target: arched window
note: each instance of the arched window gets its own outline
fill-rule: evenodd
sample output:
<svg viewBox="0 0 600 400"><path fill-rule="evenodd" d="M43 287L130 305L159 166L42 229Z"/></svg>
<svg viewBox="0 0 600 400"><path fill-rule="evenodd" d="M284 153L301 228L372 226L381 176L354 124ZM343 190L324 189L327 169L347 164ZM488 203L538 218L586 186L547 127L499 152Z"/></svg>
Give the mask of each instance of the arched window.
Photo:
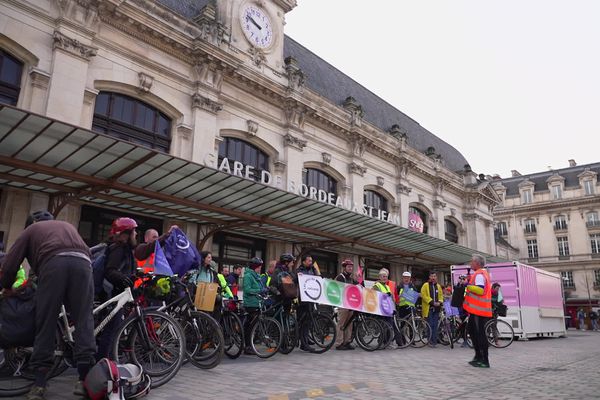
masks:
<svg viewBox="0 0 600 400"><path fill-rule="evenodd" d="M458 230L456 224L450 220L446 219L445 220L445 238L446 240L454 243L458 243Z"/></svg>
<svg viewBox="0 0 600 400"><path fill-rule="evenodd" d="M21 62L9 54L0 49L0 103L3 103L11 105L16 105L19 97L22 73L23 65Z"/></svg>
<svg viewBox="0 0 600 400"><path fill-rule="evenodd" d="M415 214L418 216L421 221L423 226L422 229L422 233L428 233L428 218L426 213L417 207L411 206L409 208L409 214ZM410 215L409 216L409 228L413 230L417 230L418 229L413 229L410 225Z"/></svg>
<svg viewBox="0 0 600 400"><path fill-rule="evenodd" d="M171 119L154 107L134 98L121 94L109 92L101 92L96 99L92 130L143 145L168 153L171 141Z"/></svg>
<svg viewBox="0 0 600 400"><path fill-rule="evenodd" d="M258 181L261 177L262 170L269 171L269 158L267 154L263 152L255 146L247 142L240 139L230 137L226 137L219 145L219 166L224 157L228 159L231 171L234 168L233 163L237 161L245 165L253 166L254 170L254 179Z"/></svg>
<svg viewBox="0 0 600 400"><path fill-rule="evenodd" d="M370 190L364 190L364 204L369 207L371 207L376 210L388 211L388 206L387 199L377 192Z"/></svg>
<svg viewBox="0 0 600 400"><path fill-rule="evenodd" d="M306 168L303 172L303 183L307 186L316 188L318 190L322 190L329 193L337 194L337 181L326 173L318 169Z"/></svg>

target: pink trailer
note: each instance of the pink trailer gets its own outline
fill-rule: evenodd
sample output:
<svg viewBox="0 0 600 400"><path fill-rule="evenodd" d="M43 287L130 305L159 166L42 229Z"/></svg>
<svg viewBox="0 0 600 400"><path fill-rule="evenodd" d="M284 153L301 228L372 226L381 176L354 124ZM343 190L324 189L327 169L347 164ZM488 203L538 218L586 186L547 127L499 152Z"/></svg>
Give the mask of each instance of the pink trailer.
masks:
<svg viewBox="0 0 600 400"><path fill-rule="evenodd" d="M508 309L507 317L500 317L511 325L517 337L525 339L536 337L558 337L566 335L566 328L564 319L563 296L560 275L516 262L510 263L498 263L485 265L492 282L500 283L504 302ZM472 271L468 265L455 265L451 267L453 284L458 283L458 276Z"/></svg>

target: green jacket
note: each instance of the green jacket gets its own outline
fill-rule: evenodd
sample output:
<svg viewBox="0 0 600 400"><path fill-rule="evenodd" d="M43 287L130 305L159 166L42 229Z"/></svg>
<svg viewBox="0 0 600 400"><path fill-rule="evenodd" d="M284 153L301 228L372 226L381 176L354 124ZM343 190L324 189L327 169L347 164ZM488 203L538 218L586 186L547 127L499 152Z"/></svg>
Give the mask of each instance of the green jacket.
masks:
<svg viewBox="0 0 600 400"><path fill-rule="evenodd" d="M436 283L437 287L437 299L433 299L430 294L429 287L429 282L425 282L421 288L422 310L422 317L424 318L428 317L429 313L430 306L430 302L436 302L443 303L443 294L441 286L439 283Z"/></svg>
<svg viewBox="0 0 600 400"><path fill-rule="evenodd" d="M259 298L255 295L261 292L264 288L263 284L262 284L260 275L253 270L246 267L244 272L243 281L243 299L244 307L249 307L256 308L260 307Z"/></svg>

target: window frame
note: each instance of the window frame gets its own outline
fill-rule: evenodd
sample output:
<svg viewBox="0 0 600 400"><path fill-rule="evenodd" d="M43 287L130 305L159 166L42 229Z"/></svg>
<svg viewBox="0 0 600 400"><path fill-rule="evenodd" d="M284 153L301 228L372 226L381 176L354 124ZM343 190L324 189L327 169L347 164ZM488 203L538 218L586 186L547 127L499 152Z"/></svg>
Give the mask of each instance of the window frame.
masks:
<svg viewBox="0 0 600 400"><path fill-rule="evenodd" d="M536 223L535 219L531 218L524 220L525 227L525 229L524 227L526 233L536 233L537 231Z"/></svg>
<svg viewBox="0 0 600 400"><path fill-rule="evenodd" d="M590 234L590 238L591 254L600 254L600 233L592 233L594 234Z"/></svg>
<svg viewBox="0 0 600 400"><path fill-rule="evenodd" d="M595 184L594 180L590 179L587 179L583 181L584 190L584 194L587 195L591 195L595 194Z"/></svg>
<svg viewBox="0 0 600 400"><path fill-rule="evenodd" d="M4 49L0 48L0 78L2 75L3 70L7 64L4 63L5 59L17 65L17 70L15 74L15 81L4 81L0 79L0 103L16 106L18 103L22 87L21 86L23 78L23 74L25 63L21 60ZM6 98L14 101L3 103L1 98Z"/></svg>
<svg viewBox="0 0 600 400"><path fill-rule="evenodd" d="M254 167L253 179L257 182L261 180L262 171L270 172L270 158L268 154L254 144L242 139L234 137L225 137L223 141L219 144L218 155L218 165L221 165L223 158L227 158L229 162L229 166L232 172L233 170L235 161L240 162L244 165L249 165ZM249 152L254 152L255 162L245 159L249 154ZM236 154L231 155L231 152L235 153L239 151L241 158L240 160ZM235 147L239 145L239 150ZM233 149L229 148L233 145Z"/></svg>
<svg viewBox="0 0 600 400"><path fill-rule="evenodd" d="M575 288L575 284L573 276L573 271L562 271L560 272L563 288L568 289L573 289Z"/></svg>
<svg viewBox="0 0 600 400"><path fill-rule="evenodd" d="M562 199L562 186L560 185L553 185L551 186L552 198L554 200L558 200Z"/></svg>
<svg viewBox="0 0 600 400"><path fill-rule="evenodd" d="M522 192L522 200L523 204L529 204L533 203L533 196L532 189L530 188L526 189L523 189Z"/></svg>
<svg viewBox="0 0 600 400"><path fill-rule="evenodd" d="M320 169L316 168L307 167L302 169L302 183L309 187L313 187L319 190L323 190L327 193L334 193L333 201L335 202L337 198L338 181L332 176L326 172ZM324 187L324 186L320 184L324 182L319 182L320 178L328 181L328 187ZM318 184L309 184L309 179L316 179ZM310 175L318 175L315 177Z"/></svg>
<svg viewBox="0 0 600 400"><path fill-rule="evenodd" d="M363 189L363 202L365 206L371 207L375 210L381 210L387 212L389 212L388 204L388 200L383 195L376 191L371 189ZM383 205L383 208L374 206L376 205L368 203L369 197L375 198L375 199L380 201Z"/></svg>
<svg viewBox="0 0 600 400"><path fill-rule="evenodd" d="M444 226L445 240L449 241L450 242L458 244L459 237L458 232L458 225L453 221L445 217L444 222ZM449 224L454 227L454 232L449 232L448 227Z"/></svg>
<svg viewBox="0 0 600 400"><path fill-rule="evenodd" d="M557 237L557 242L559 257L566 257L570 256L569 242L567 236L559 236L561 237Z"/></svg>
<svg viewBox="0 0 600 400"><path fill-rule="evenodd" d="M561 214L554 217L554 226L556 230L563 230L568 229L567 217Z"/></svg>
<svg viewBox="0 0 600 400"><path fill-rule="evenodd" d="M502 221L499 221L497 225L498 233L501 236L508 236L508 226L506 222Z"/></svg>
<svg viewBox="0 0 600 400"><path fill-rule="evenodd" d="M539 257L539 252L538 248L537 239L527 239L526 244L527 242L528 258L531 259L538 259Z"/></svg>

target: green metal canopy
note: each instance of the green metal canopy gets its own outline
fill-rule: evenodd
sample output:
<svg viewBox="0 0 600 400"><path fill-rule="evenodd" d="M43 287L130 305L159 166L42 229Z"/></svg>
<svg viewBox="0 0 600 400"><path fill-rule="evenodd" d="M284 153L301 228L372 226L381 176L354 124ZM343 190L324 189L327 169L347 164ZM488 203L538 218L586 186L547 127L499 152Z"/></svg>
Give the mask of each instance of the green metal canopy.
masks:
<svg viewBox="0 0 600 400"><path fill-rule="evenodd" d="M2 105L0 109L0 184L47 193L53 199L72 200L144 214L202 224L211 224L225 230L251 236L309 246L414 265L444 265L465 263L469 260L474 250L440 239L412 231L396 225L232 175L142 146L8 106ZM506 260L487 255L489 262L501 262Z"/></svg>

